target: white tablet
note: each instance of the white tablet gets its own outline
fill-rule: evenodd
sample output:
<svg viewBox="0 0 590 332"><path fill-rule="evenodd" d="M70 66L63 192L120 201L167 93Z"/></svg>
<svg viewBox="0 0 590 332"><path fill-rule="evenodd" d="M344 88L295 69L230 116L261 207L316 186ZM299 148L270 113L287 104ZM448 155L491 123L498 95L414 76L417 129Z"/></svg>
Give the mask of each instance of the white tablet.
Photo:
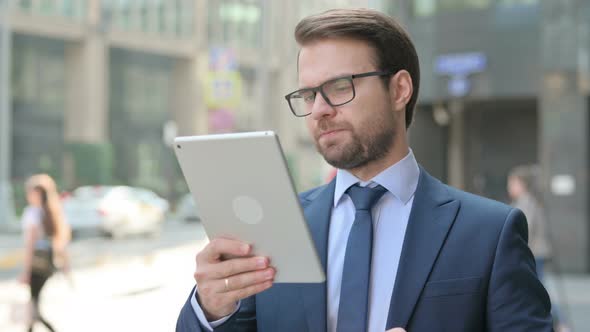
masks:
<svg viewBox="0 0 590 332"><path fill-rule="evenodd" d="M174 149L186 181L200 212L200 216L207 235L210 239L221 236L235 238L251 244L255 255L269 256L277 272L274 282L297 283L309 283L324 282L325 276L289 173L277 135L272 131L182 137L175 138Z"/></svg>

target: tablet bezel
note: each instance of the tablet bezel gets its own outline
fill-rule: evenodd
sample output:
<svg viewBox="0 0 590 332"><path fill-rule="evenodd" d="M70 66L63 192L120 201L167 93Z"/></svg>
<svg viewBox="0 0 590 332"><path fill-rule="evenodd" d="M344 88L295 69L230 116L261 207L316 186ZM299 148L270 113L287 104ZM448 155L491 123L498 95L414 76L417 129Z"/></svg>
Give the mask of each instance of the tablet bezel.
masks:
<svg viewBox="0 0 590 332"><path fill-rule="evenodd" d="M253 132L177 137L174 141L174 150L190 192L198 207L203 225L209 238L222 237L236 238L252 244L254 254L268 256L277 271L275 283L317 283L325 281L325 275L306 221L277 135L273 131ZM246 209L248 216L254 215L254 219L250 218L247 223L240 221L236 215L237 203L243 196L257 203L262 210L262 216L253 204L254 209Z"/></svg>

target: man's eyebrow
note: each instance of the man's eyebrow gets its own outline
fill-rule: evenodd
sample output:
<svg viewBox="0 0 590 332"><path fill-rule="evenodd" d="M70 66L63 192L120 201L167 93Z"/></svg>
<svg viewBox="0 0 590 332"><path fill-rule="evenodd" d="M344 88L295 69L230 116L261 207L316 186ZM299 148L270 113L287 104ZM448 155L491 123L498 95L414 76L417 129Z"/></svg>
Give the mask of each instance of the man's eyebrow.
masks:
<svg viewBox="0 0 590 332"><path fill-rule="evenodd" d="M347 74L340 74L333 77L325 80L321 83L317 85L313 86L307 86L299 87L298 90L309 89L313 89L318 87L327 82L332 81L338 79L346 78L350 77L355 74L349 73Z"/></svg>

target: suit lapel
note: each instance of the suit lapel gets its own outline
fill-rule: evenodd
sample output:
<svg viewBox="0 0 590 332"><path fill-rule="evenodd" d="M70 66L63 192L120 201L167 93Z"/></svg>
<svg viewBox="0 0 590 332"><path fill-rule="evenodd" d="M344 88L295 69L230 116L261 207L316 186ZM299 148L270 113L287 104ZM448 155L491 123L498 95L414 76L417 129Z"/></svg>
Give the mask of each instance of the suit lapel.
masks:
<svg viewBox="0 0 590 332"><path fill-rule="evenodd" d="M457 214L460 204L452 199L444 185L421 169L419 181L417 187L404 241L395 284L391 300L386 328L402 327L406 328L421 292L428 278L442 246Z"/></svg>
<svg viewBox="0 0 590 332"><path fill-rule="evenodd" d="M305 217L324 271L327 277L327 252L329 225L334 196L335 182L334 180L327 185L314 191L306 196L302 196L302 203L304 210ZM309 331L325 331L327 325L326 320L327 302L326 297L327 295L326 282L316 284L306 284L299 288L303 296Z"/></svg>

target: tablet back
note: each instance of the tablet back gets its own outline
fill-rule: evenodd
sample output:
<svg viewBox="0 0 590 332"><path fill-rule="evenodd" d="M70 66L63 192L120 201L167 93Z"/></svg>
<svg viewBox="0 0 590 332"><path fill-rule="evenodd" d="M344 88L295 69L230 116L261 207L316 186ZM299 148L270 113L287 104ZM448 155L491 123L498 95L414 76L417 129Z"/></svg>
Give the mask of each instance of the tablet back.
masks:
<svg viewBox="0 0 590 332"><path fill-rule="evenodd" d="M209 238L222 237L236 238L253 245L255 255L269 256L277 272L274 282L291 282L295 283L322 282L326 279L306 223L277 137L274 132L258 132L182 137L175 138L175 152L189 188L198 207L205 230Z"/></svg>

